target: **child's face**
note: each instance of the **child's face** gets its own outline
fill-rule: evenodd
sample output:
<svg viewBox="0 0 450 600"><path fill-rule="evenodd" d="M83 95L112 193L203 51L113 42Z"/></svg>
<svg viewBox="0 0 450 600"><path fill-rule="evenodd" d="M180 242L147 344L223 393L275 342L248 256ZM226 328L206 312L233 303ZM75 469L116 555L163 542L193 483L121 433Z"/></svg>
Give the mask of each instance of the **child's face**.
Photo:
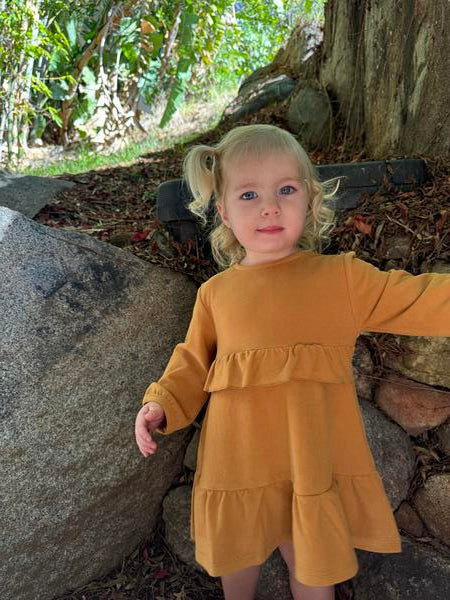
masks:
<svg viewBox="0 0 450 600"><path fill-rule="evenodd" d="M231 159L223 165L223 191L221 199L215 205L225 225L231 228L235 236L247 252L241 264L254 264L270 262L292 254L296 248L296 242L303 232L309 200L307 190L300 173L297 160L290 153L273 153L258 159L250 156L240 161ZM282 228L272 233L260 231L269 226L278 226Z"/></svg>

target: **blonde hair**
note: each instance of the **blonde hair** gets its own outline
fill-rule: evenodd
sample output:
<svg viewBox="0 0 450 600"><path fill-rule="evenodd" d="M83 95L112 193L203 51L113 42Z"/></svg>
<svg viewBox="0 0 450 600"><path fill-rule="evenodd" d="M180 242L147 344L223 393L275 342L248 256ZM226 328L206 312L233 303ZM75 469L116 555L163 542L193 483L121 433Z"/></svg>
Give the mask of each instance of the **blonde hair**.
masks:
<svg viewBox="0 0 450 600"><path fill-rule="evenodd" d="M304 230L297 243L298 248L322 252L322 241L328 238L330 232L335 226L335 211L323 203L334 196L339 185L334 179L321 183L306 152L292 134L276 126L265 124L257 124L237 127L229 131L216 146L198 145L194 146L188 151L183 164L183 172L194 199L188 205L188 209L199 218L203 227L207 225L211 199L215 202L221 199L223 188L223 165L229 158L238 159L251 155L257 159L272 152L290 152L298 161L301 175L304 179L309 198ZM208 237L214 259L220 268L224 269L238 262L246 256L245 250L235 236L232 230L223 223L215 205L213 209L213 223Z"/></svg>

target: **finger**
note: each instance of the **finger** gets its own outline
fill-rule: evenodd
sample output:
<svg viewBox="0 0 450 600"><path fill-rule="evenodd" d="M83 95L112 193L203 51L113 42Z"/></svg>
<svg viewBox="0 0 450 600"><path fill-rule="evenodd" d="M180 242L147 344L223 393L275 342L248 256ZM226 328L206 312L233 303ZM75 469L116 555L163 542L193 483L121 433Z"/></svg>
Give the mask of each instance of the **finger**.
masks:
<svg viewBox="0 0 450 600"><path fill-rule="evenodd" d="M137 440L137 444L142 454L146 457L151 454L153 454L156 452L157 446L155 443L149 444L146 443L141 441L142 440Z"/></svg>
<svg viewBox="0 0 450 600"><path fill-rule="evenodd" d="M149 450L151 449L155 449L157 446L156 442L149 436L147 432L144 434L138 432L137 434L136 432L136 440L139 446Z"/></svg>
<svg viewBox="0 0 450 600"><path fill-rule="evenodd" d="M135 425L135 432L137 439L139 436L139 438L148 442L152 441L152 438L151 433L148 428L148 424L146 422L138 421L137 421Z"/></svg>
<svg viewBox="0 0 450 600"><path fill-rule="evenodd" d="M148 450L152 450L156 449L157 445L145 427L142 428L136 427L135 436L137 442L139 446Z"/></svg>

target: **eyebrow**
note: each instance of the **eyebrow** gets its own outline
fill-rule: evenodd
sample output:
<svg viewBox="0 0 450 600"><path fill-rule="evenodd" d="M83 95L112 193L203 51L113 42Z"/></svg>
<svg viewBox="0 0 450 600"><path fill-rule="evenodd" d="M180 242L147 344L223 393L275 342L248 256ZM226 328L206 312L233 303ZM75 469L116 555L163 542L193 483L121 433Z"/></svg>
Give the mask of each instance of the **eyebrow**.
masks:
<svg viewBox="0 0 450 600"><path fill-rule="evenodd" d="M258 182L256 181L248 181L243 184L239 184L238 186L233 188L232 191L235 192L239 191L243 189L249 188L254 186L258 186ZM278 185L282 182L290 181L294 181L299 183L303 182L305 178L303 177L291 177L287 176L289 177L284 177L279 180Z"/></svg>

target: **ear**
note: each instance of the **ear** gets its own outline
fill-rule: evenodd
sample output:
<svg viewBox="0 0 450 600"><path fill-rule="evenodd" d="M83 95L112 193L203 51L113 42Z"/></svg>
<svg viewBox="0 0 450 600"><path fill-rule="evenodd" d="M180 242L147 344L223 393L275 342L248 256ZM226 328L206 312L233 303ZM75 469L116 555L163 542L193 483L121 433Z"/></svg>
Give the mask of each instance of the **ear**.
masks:
<svg viewBox="0 0 450 600"><path fill-rule="evenodd" d="M223 223L228 227L230 227L230 225L226 214L225 209L223 204L219 202L216 202L216 208L218 212L219 213Z"/></svg>

